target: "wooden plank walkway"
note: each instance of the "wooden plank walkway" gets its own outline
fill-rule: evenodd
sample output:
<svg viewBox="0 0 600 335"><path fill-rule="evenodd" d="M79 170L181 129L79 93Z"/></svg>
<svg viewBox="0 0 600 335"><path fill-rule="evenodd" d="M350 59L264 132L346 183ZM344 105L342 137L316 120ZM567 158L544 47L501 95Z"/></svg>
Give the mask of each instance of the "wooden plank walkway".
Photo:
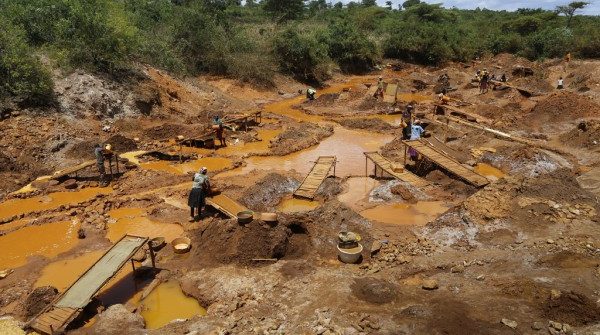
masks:
<svg viewBox="0 0 600 335"><path fill-rule="evenodd" d="M436 148L427 144L421 140L415 140L413 141L403 141L404 144L412 148L439 166L467 182L475 186L480 187L487 185L490 182L484 177L467 168L451 157L445 154Z"/></svg>
<svg viewBox="0 0 600 335"><path fill-rule="evenodd" d="M96 160L90 160L77 165L54 172L50 177L50 179L59 179L61 178L77 172L84 169L92 166L96 164Z"/></svg>
<svg viewBox="0 0 600 335"><path fill-rule="evenodd" d="M375 94L377 90L377 84L374 84L370 86L367 91L367 97L374 97Z"/></svg>
<svg viewBox="0 0 600 335"><path fill-rule="evenodd" d="M384 96L384 102L392 104L396 102L396 96L398 88L398 84L391 84L391 83L387 85Z"/></svg>
<svg viewBox="0 0 600 335"><path fill-rule="evenodd" d="M430 183L405 169L401 172L395 172L393 169L393 165L391 161L384 157L378 152L364 152L365 158L372 161L375 165L388 174L397 179L409 183L415 187L420 188L427 186Z"/></svg>
<svg viewBox="0 0 600 335"><path fill-rule="evenodd" d="M453 115L461 117L469 121L473 120L478 123L492 124L492 120L474 113L469 112L454 106L438 104L436 104L436 106L441 107L445 109L450 110L450 115Z"/></svg>
<svg viewBox="0 0 600 335"><path fill-rule="evenodd" d="M96 293L111 279L115 276L118 272L127 262L142 246L148 242L148 237L142 237L130 235L125 235L118 241L62 294L48 307L32 320L29 324L30 327L39 332L50 334L62 331L83 309L91 300Z"/></svg>
<svg viewBox="0 0 600 335"><path fill-rule="evenodd" d="M219 194L214 196L206 198L206 204L211 206L232 218L237 218L237 213L244 211L248 211L249 209L224 194Z"/></svg>
<svg viewBox="0 0 600 335"><path fill-rule="evenodd" d="M310 199L314 199L316 193L318 189L323 182L328 176L331 169L333 167L335 172L335 165L337 160L335 156L320 156L307 176L296 190L293 195L299 197Z"/></svg>

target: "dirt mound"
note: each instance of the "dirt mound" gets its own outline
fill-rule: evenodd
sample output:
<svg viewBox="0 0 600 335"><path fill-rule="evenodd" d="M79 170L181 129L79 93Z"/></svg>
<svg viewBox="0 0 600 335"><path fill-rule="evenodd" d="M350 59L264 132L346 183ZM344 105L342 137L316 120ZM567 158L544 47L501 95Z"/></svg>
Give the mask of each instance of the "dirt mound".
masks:
<svg viewBox="0 0 600 335"><path fill-rule="evenodd" d="M118 134L111 137L104 142L111 144L114 151L120 153L137 150L139 148L138 147L135 141L122 135Z"/></svg>
<svg viewBox="0 0 600 335"><path fill-rule="evenodd" d="M378 110L376 111L387 110L390 106L382 100L381 99L377 99L373 97L367 97L359 103L356 107L359 111L367 111Z"/></svg>
<svg viewBox="0 0 600 335"><path fill-rule="evenodd" d="M320 95L316 100L310 101L304 103L315 107L327 107L331 106L335 104L340 95L339 93L328 93Z"/></svg>
<svg viewBox="0 0 600 335"><path fill-rule="evenodd" d="M110 144L115 152L120 153L136 150L138 148L136 142L124 136L118 134L111 137L104 141L98 140L88 140L80 142L74 145L66 151L65 155L69 158L76 159L82 159L89 160L95 158L94 153L94 149L97 144L107 143Z"/></svg>
<svg viewBox="0 0 600 335"><path fill-rule="evenodd" d="M295 124L289 127L273 140L272 141L270 146L274 155L284 155L304 149L317 144L323 139L332 135L333 133L333 127L329 126L321 126L311 123L304 122L299 124Z"/></svg>
<svg viewBox="0 0 600 335"><path fill-rule="evenodd" d="M257 182L252 186L246 189L242 195L240 201L249 208L256 211L272 211L277 205L280 202L283 195L293 192L299 183L291 178L275 173L270 173L262 179Z"/></svg>
<svg viewBox="0 0 600 335"><path fill-rule="evenodd" d="M358 299L375 304L383 304L391 302L396 299L398 288L393 284L382 279L370 278L357 278L351 286L352 292Z"/></svg>
<svg viewBox="0 0 600 335"><path fill-rule="evenodd" d="M376 118L353 118L349 119L336 120L339 124L347 128L354 129L363 129L371 131L384 132L389 132L398 129L398 127L395 127L384 121L380 119Z"/></svg>
<svg viewBox="0 0 600 335"><path fill-rule="evenodd" d="M580 293L572 292L564 292L556 299L548 298L548 300L544 306L544 316L549 319L555 321L568 324L574 326L583 326L600 320L600 309L594 301Z"/></svg>
<svg viewBox="0 0 600 335"><path fill-rule="evenodd" d="M29 318L37 314L43 310L49 303L51 303L58 293L58 291L56 288L49 286L45 286L34 289L33 291L26 299L24 308L26 317Z"/></svg>
<svg viewBox="0 0 600 335"><path fill-rule="evenodd" d="M145 130L145 136L153 140L161 140L170 139L182 134L186 133L187 128L182 125L178 124L170 124L166 123L168 124L164 124L150 128Z"/></svg>
<svg viewBox="0 0 600 335"><path fill-rule="evenodd" d="M560 136L561 141L567 145L572 147L587 148L596 148L600 142L600 120L590 120L586 121L582 121L575 127L570 131Z"/></svg>
<svg viewBox="0 0 600 335"><path fill-rule="evenodd" d="M575 93L563 91L564 92L553 93L545 99L541 101L531 110L530 114L533 123L543 124L550 121L554 122L570 120L585 117L590 117L597 116L600 112L600 106L589 98Z"/></svg>
<svg viewBox="0 0 600 335"><path fill-rule="evenodd" d="M0 152L0 172L17 172L19 168L18 164L11 158L5 155L4 153Z"/></svg>

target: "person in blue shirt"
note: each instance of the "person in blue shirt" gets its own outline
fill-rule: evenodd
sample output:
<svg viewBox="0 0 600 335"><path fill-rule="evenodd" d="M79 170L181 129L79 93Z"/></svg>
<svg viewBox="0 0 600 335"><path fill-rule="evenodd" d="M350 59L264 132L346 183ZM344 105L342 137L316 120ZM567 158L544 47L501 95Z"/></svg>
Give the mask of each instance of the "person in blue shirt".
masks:
<svg viewBox="0 0 600 335"><path fill-rule="evenodd" d="M425 131L423 127L421 125L421 121L419 120L415 120L415 121L411 126L411 135L410 139L411 141L420 139L422 135ZM411 147L410 146L409 151L410 156L413 161L416 161L418 157L418 152Z"/></svg>

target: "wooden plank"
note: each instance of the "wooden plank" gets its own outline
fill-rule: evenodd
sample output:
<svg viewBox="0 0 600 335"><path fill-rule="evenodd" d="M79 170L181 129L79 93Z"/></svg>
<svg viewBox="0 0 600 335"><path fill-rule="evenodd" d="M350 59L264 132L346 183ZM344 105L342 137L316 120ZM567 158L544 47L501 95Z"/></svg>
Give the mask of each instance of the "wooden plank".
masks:
<svg viewBox="0 0 600 335"><path fill-rule="evenodd" d="M66 168L55 172L51 177L51 179L58 179L68 175L79 171L94 165L96 162L96 160L90 160L72 167Z"/></svg>
<svg viewBox="0 0 600 335"><path fill-rule="evenodd" d="M471 184L475 186L480 187L487 185L490 182L484 177L465 167L459 162L448 156L442 153L436 148L426 144L421 140L414 140L412 141L403 141L404 144L412 148L439 166L451 173Z"/></svg>
<svg viewBox="0 0 600 335"><path fill-rule="evenodd" d="M237 218L237 213L244 211L248 211L249 209L224 194L220 194L215 196L209 197L206 198L206 203L216 209L227 215L232 218Z"/></svg>
<svg viewBox="0 0 600 335"><path fill-rule="evenodd" d="M375 94L378 88L376 84L370 86L367 92L367 96L370 97L374 97Z"/></svg>
<svg viewBox="0 0 600 335"><path fill-rule="evenodd" d="M392 104L396 102L396 94L398 89L398 85L396 84L391 84L391 83L387 85L386 90L384 96L384 102L388 103L392 103Z"/></svg>
<svg viewBox="0 0 600 335"><path fill-rule="evenodd" d="M318 189L323 182L328 176L331 169L336 163L336 156L320 156L314 164L312 168L308 174L300 185L294 193L294 196L306 198L310 199L314 199L316 193Z"/></svg>
<svg viewBox="0 0 600 335"><path fill-rule="evenodd" d="M406 169L402 172L395 172L393 169L392 162L387 159L377 152L365 152L364 155L369 159L377 166L388 174L397 179L408 183L418 188L425 187L430 184L427 181L415 175Z"/></svg>
<svg viewBox="0 0 600 335"><path fill-rule="evenodd" d="M451 111L450 114L453 115L457 115L469 120L469 118L474 120L478 123L493 124L492 120L474 113L469 112L454 106L437 104L435 105Z"/></svg>

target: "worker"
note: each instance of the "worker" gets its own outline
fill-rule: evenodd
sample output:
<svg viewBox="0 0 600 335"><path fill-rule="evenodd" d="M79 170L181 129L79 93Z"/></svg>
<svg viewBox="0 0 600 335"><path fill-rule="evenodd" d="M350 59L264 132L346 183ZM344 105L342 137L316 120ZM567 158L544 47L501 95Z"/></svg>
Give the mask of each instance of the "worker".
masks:
<svg viewBox="0 0 600 335"><path fill-rule="evenodd" d="M410 139L411 135L411 129L414 110L414 106L416 105L416 102L412 101L407 105L405 110L402 114L402 124L403 128L402 133L402 140L406 140Z"/></svg>
<svg viewBox="0 0 600 335"><path fill-rule="evenodd" d="M379 79L378 77L377 90L375 94L375 97L378 97L383 98L384 94L384 84L383 79L380 75Z"/></svg>
<svg viewBox="0 0 600 335"><path fill-rule="evenodd" d="M311 100L315 100L316 91L313 87L307 89L307 93L306 95L307 99Z"/></svg>
<svg viewBox="0 0 600 335"><path fill-rule="evenodd" d="M564 82L563 77L560 77L558 81L557 89L563 89L564 87Z"/></svg>
<svg viewBox="0 0 600 335"><path fill-rule="evenodd" d="M484 70L481 75L480 86L480 93L487 93L488 91L488 85L489 75L486 68Z"/></svg>
<svg viewBox="0 0 600 335"><path fill-rule="evenodd" d="M216 137L219 142L220 142L220 146L222 147L226 146L226 144L224 136L224 128L222 120L219 116L215 116L213 119L213 128L215 131Z"/></svg>
<svg viewBox="0 0 600 335"><path fill-rule="evenodd" d="M451 100L452 99L443 93L441 93L438 95L439 101L439 103L443 105L447 105Z"/></svg>
<svg viewBox="0 0 600 335"><path fill-rule="evenodd" d="M210 184L209 179L207 175L207 167L202 167L199 172L194 174L192 188L189 195L188 201L188 205L190 208L190 212L191 216L189 222L200 221L202 209L205 204L205 198L209 195L210 191ZM196 214L196 210L197 208L197 217Z"/></svg>
<svg viewBox="0 0 600 335"><path fill-rule="evenodd" d="M505 82L503 83L507 82L507 78L505 73L503 73L501 77L501 82Z"/></svg>
<svg viewBox="0 0 600 335"><path fill-rule="evenodd" d="M96 144L94 148L94 153L100 178L100 182L102 186L106 186L105 170L104 161L104 150L101 144Z"/></svg>
<svg viewBox="0 0 600 335"><path fill-rule="evenodd" d="M567 62L568 64L571 60L571 54L572 53L568 52L565 57L566 64Z"/></svg>
<svg viewBox="0 0 600 335"><path fill-rule="evenodd" d="M425 131L421 125L421 121L416 119L411 127L411 134L410 139L411 141L418 140L420 139L422 135ZM409 154L412 160L415 161L418 159L418 154L416 150L415 151L412 147L410 148L409 149Z"/></svg>

